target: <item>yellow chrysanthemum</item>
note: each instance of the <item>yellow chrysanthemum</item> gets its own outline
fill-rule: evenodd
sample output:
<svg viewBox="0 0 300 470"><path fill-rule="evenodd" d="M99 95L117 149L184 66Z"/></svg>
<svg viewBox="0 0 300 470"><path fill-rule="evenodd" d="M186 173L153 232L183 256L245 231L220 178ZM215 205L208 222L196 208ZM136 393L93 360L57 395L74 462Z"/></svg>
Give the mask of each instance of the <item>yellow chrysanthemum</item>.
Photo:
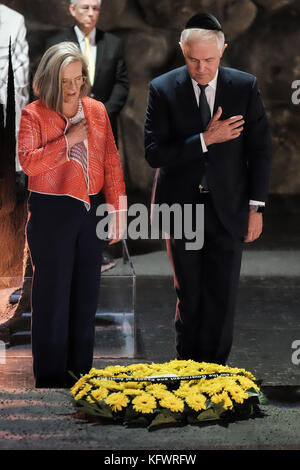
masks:
<svg viewBox="0 0 300 470"><path fill-rule="evenodd" d="M103 370L94 368L92 368L89 373L88 375L90 379L91 378L98 376L98 375L101 376L103 372Z"/></svg>
<svg viewBox="0 0 300 470"><path fill-rule="evenodd" d="M161 407L169 409L174 412L182 412L184 408L184 401L174 395L173 393L169 392L165 392L164 396L159 402Z"/></svg>
<svg viewBox="0 0 300 470"><path fill-rule="evenodd" d="M122 384L113 380L105 380L104 378L100 380L99 381L98 386L101 387L105 388L108 390L117 390L121 391L122 389Z"/></svg>
<svg viewBox="0 0 300 470"><path fill-rule="evenodd" d="M161 398L164 396L165 391L167 391L167 387L165 384L161 384L157 383L159 384L153 384L149 385L146 387L146 391L148 392L156 398L160 399Z"/></svg>
<svg viewBox="0 0 300 470"><path fill-rule="evenodd" d="M238 381L243 388L245 390L249 390L250 388L254 388L258 391L260 390L258 386L252 380L247 377L243 376L239 376L238 379Z"/></svg>
<svg viewBox="0 0 300 470"><path fill-rule="evenodd" d="M86 384L88 385L84 385L86 386L76 394L75 399L77 401L81 399L87 395L92 388L93 387L89 384Z"/></svg>
<svg viewBox="0 0 300 470"><path fill-rule="evenodd" d="M223 405L224 409L231 409L233 408L233 404L227 392L224 391L224 392L214 395L211 397L211 401L216 404L223 402L225 403Z"/></svg>
<svg viewBox="0 0 300 470"><path fill-rule="evenodd" d="M211 396L212 395L214 395L222 391L224 386L224 384L222 381L218 381L215 379L206 380L206 382L204 378L204 382L201 383L201 391L204 393L206 393Z"/></svg>
<svg viewBox="0 0 300 470"><path fill-rule="evenodd" d="M127 370L132 373L132 376L136 378L140 378L145 377L151 375L153 375L153 368L148 364L135 364L128 366Z"/></svg>
<svg viewBox="0 0 300 470"><path fill-rule="evenodd" d="M113 393L107 397L106 402L112 409L115 412L120 411L125 407L128 405L129 401L128 397L121 392L116 392L118 393Z"/></svg>
<svg viewBox="0 0 300 470"><path fill-rule="evenodd" d="M104 369L105 375L106 376L112 376L124 373L126 373L127 368L123 366L119 366L117 365L115 366L109 366Z"/></svg>
<svg viewBox="0 0 300 470"><path fill-rule="evenodd" d="M152 395L145 393L141 393L141 394L135 397L132 401L133 408L138 412L145 414L148 414L153 413L156 408L156 400Z"/></svg>
<svg viewBox="0 0 300 470"><path fill-rule="evenodd" d="M242 387L236 385L229 388L229 392L233 400L238 403L244 403L242 402L246 399L248 399L248 395L246 391L242 389Z"/></svg>
<svg viewBox="0 0 300 470"><path fill-rule="evenodd" d="M133 396L133 395L135 396L140 395L144 393L142 390L134 388L124 388L123 393L128 396Z"/></svg>
<svg viewBox="0 0 300 470"><path fill-rule="evenodd" d="M95 404L95 400L89 395L86 397L86 401L90 403L91 404Z"/></svg>
<svg viewBox="0 0 300 470"><path fill-rule="evenodd" d="M189 407L196 411L200 411L201 410L206 409L205 402L206 404L206 397L202 394L194 392L192 392L186 396L185 400Z"/></svg>
<svg viewBox="0 0 300 470"><path fill-rule="evenodd" d="M144 382L137 382L131 381L129 382L122 382L121 385L123 390L128 389L126 388L135 389L142 389L144 385Z"/></svg>
<svg viewBox="0 0 300 470"><path fill-rule="evenodd" d="M71 395L74 396L75 396L80 389L84 388L88 380L88 375L85 375L79 379L73 386L70 390Z"/></svg>
<svg viewBox="0 0 300 470"><path fill-rule="evenodd" d="M107 397L109 392L107 388L99 388L97 389L92 391L91 393L92 397L93 397L98 401L100 401Z"/></svg>
<svg viewBox="0 0 300 470"><path fill-rule="evenodd" d="M89 383L95 387L102 387L104 381L101 380L103 379L95 378L91 378L89 381Z"/></svg>
<svg viewBox="0 0 300 470"><path fill-rule="evenodd" d="M191 392L191 388L188 382L184 382L182 381L178 389L173 392L174 394L175 395L180 398L184 398L188 395L187 394Z"/></svg>

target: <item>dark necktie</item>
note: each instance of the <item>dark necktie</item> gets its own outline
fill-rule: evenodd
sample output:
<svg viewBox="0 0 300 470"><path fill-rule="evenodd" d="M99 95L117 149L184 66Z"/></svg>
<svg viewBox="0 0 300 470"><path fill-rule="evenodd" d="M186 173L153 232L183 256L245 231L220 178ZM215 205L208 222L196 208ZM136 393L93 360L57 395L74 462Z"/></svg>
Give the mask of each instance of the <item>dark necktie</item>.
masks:
<svg viewBox="0 0 300 470"><path fill-rule="evenodd" d="M199 87L201 91L199 101L199 111L203 128L202 131L205 131L208 124L211 119L211 114L209 106L207 100L205 90L206 89L208 85L204 85L198 84L198 88Z"/></svg>
<svg viewBox="0 0 300 470"><path fill-rule="evenodd" d="M199 109L200 117L202 125L202 129L203 133L205 131L208 124L211 119L211 113L207 100L205 90L208 85L204 85L198 84L198 86L200 89L199 105ZM208 191L208 186L205 175L204 175L201 182L201 185L204 191Z"/></svg>

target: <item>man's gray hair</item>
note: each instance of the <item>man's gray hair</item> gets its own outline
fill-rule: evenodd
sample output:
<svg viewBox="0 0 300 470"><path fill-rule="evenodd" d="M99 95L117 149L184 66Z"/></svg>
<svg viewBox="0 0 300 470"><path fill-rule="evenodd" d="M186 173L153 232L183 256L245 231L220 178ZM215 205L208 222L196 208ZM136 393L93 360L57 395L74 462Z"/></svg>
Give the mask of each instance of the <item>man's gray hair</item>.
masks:
<svg viewBox="0 0 300 470"><path fill-rule="evenodd" d="M77 4L79 0L70 0L70 2L72 5L76 5ZM97 0L99 4L103 1L101 0Z"/></svg>
<svg viewBox="0 0 300 470"><path fill-rule="evenodd" d="M225 43L225 37L223 32L221 31L210 30L197 28L189 28L191 29L186 29L182 31L180 39L180 42L182 45L187 44L191 41L196 39L200 39L205 41L209 41L215 38L216 39L219 50L221 51Z"/></svg>

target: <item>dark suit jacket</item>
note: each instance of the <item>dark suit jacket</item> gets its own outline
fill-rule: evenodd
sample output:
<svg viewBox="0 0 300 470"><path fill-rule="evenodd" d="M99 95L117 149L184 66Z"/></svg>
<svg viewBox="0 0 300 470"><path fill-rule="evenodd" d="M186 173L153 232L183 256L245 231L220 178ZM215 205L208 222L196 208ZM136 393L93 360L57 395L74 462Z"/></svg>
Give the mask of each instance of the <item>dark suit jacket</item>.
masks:
<svg viewBox="0 0 300 470"><path fill-rule="evenodd" d="M192 83L186 65L154 79L150 84L149 97L145 126L145 155L150 166L157 169L154 181L152 202L156 204L169 203L191 204L197 201L201 179L205 170L213 202L220 219L227 230L238 237L247 234L249 209L249 200L267 201L271 159L271 139L267 120L263 104L257 87L256 78L252 75L234 69L219 67L214 113L220 105L223 110L221 120L236 115L243 115L245 120L244 130L239 138L230 141L209 146L207 153L203 153L199 135L203 130Z"/></svg>
<svg viewBox="0 0 300 470"><path fill-rule="evenodd" d="M97 55L95 70L95 78L93 87L90 96L104 103L109 116L115 137L117 137L117 117L125 104L128 96L129 87L129 83L126 66L124 58L123 47L122 41L114 35L97 29L96 33ZM73 28L69 28L59 32L48 40L46 45L46 49L55 44L65 41L70 41L78 44L77 36Z"/></svg>

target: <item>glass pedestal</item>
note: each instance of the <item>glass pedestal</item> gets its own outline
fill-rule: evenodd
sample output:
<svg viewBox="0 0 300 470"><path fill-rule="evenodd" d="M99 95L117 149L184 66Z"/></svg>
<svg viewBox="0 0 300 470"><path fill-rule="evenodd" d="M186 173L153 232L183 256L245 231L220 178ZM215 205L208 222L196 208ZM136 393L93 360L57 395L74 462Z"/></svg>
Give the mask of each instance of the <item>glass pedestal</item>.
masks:
<svg viewBox="0 0 300 470"><path fill-rule="evenodd" d="M94 359L106 357L113 358L135 358L136 350L135 306L136 302L136 277L133 265L127 248L126 241L122 241L123 247L123 257L115 260L116 266L109 270L102 273L101 286L99 294L98 305L96 316L95 346L94 353Z"/></svg>
<svg viewBox="0 0 300 470"><path fill-rule="evenodd" d="M107 358L134 358L136 353L135 307L136 299L136 277L131 259L127 248L126 241L122 241L122 257L114 260L115 266L107 271L102 272L101 285L99 291L98 305L96 313L95 343L94 354L94 359ZM5 373L16 374L25 368L21 361L31 360L31 309L30 304L32 276L21 277L0 278L0 370Z"/></svg>

